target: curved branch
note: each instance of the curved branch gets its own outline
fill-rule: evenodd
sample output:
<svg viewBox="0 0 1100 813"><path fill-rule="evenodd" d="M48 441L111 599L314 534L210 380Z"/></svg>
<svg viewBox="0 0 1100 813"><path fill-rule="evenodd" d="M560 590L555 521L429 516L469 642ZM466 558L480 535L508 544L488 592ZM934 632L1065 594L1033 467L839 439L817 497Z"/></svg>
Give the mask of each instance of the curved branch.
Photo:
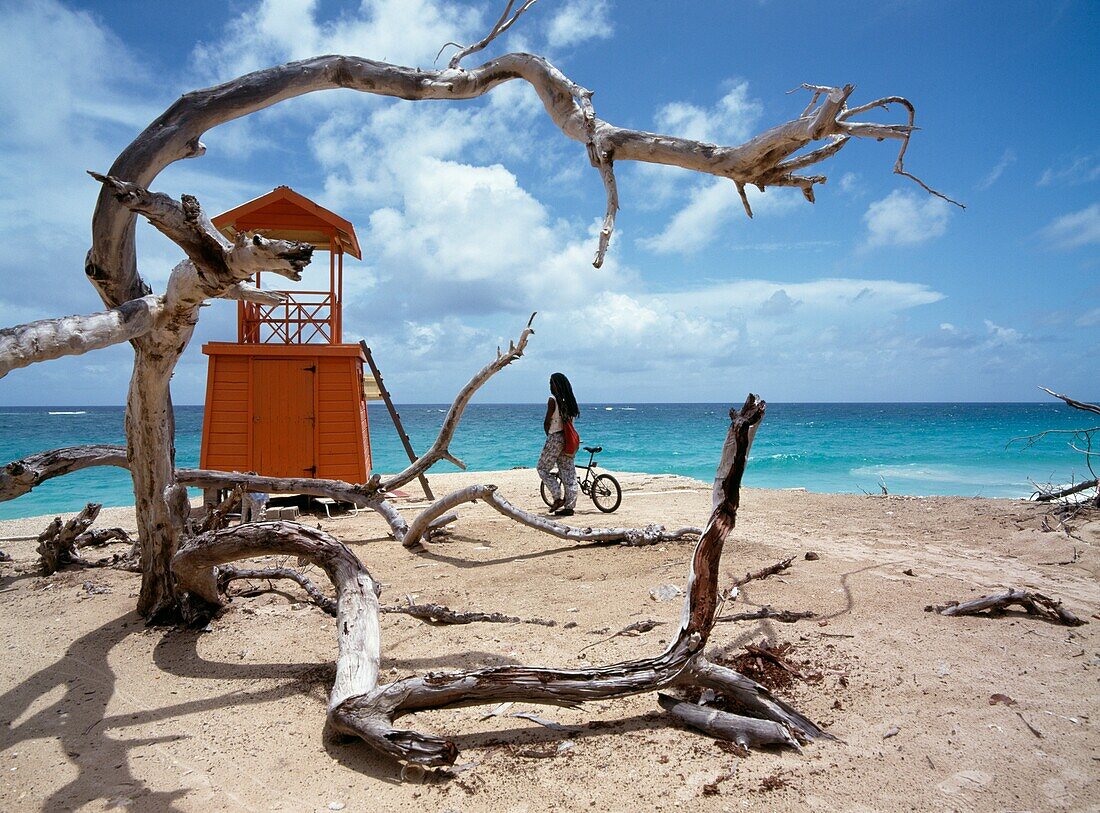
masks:
<svg viewBox="0 0 1100 813"><path fill-rule="evenodd" d="M1078 401L1070 397L1053 391L1045 387L1040 386L1039 388L1050 395L1063 401L1068 405L1077 409L1094 413L1100 414L1100 405L1083 402Z"/></svg>
<svg viewBox="0 0 1100 813"><path fill-rule="evenodd" d="M509 19L509 15L515 3L515 0L508 0L503 12L486 37L474 44L463 48L455 43L446 43L455 45L461 49L450 59L448 69L457 69L462 59L471 54L482 50L498 36L508 30L524 12L528 10L538 0L525 0Z"/></svg>
<svg viewBox="0 0 1100 813"><path fill-rule="evenodd" d="M377 684L380 654L378 614L378 585L352 551L332 536L300 524L280 521L247 524L194 537L182 544L172 560L172 569L180 587L213 606L220 606L222 600L218 590L216 567L239 559L271 554L294 555L322 569L336 588L338 654L336 676L329 700L331 709L349 697L372 690Z"/></svg>
<svg viewBox="0 0 1100 813"><path fill-rule="evenodd" d="M1074 485L1051 491L1036 491L1032 496L1035 501L1040 502L1047 502L1063 498L1096 487L1100 486L1100 479L1094 479L1083 481Z"/></svg>
<svg viewBox="0 0 1100 813"><path fill-rule="evenodd" d="M129 301L109 310L88 315L77 315L38 321L12 327L0 329L0 379L12 371L35 363L84 353L129 341L150 332L163 308L163 299L150 295Z"/></svg>
<svg viewBox="0 0 1100 813"><path fill-rule="evenodd" d="M41 452L7 464L0 469L0 502L11 500L30 492L35 487L46 480L86 468L100 466L112 466L128 468L126 448L122 446L102 444L62 448Z"/></svg>
<svg viewBox="0 0 1100 813"><path fill-rule="evenodd" d="M633 160L670 165L757 185L782 162L813 141L840 135L880 139L888 137L904 140L894 171L927 186L904 170L902 161L912 129L912 114L909 125L880 125L840 120L852 88L811 88L816 97L805 113L738 146L720 146L694 140L617 127L595 116L591 103L591 92L572 81L546 59L530 54L509 53L467 71L454 65L439 71L427 71L348 56L321 56L251 73L221 85L185 94L150 125L118 157L108 174L147 187L169 163L204 154L200 138L207 130L294 97L326 89L343 88L409 100L459 100L480 97L504 82L520 79L532 85L552 121L568 137L594 149L603 162ZM86 262L86 272L109 307L150 293L137 271L134 249L133 214L105 188L100 195L93 220L93 244ZM853 110L884 105L883 99ZM452 63L471 51L459 51ZM818 96L825 100L814 109ZM498 22L496 34L505 28Z"/></svg>
<svg viewBox="0 0 1100 813"><path fill-rule="evenodd" d="M406 547L414 547L430 534L433 522L461 504L478 501L482 501L503 515L519 523L556 537L574 541L620 543L627 546L651 545L698 536L703 532L699 528L687 527L668 533L662 525L648 525L642 528L579 528L554 521L525 511L513 505L498 493L496 485L472 485L444 496L423 510L410 525L401 543Z"/></svg>
<svg viewBox="0 0 1100 813"><path fill-rule="evenodd" d="M506 352L498 352L497 357L474 375L458 394L448 411L436 440L431 447L414 462L401 472L383 481L376 476L366 486L378 492L387 492L401 487L423 474L439 460L446 459L464 469L464 465L449 453L449 446L466 407L478 389L495 374L522 356L529 338L534 332L531 326L537 314L533 313L517 341L510 344Z"/></svg>
<svg viewBox="0 0 1100 813"><path fill-rule="evenodd" d="M436 674L399 681L330 708L330 721L337 730L359 736L376 749L412 763L434 766L453 763L458 753L455 744L442 738L393 728L393 718L420 709L461 706L510 700L572 706L587 700L614 698L662 688L676 681L703 649L712 627L718 600L718 571L724 541L736 523L740 484L748 452L765 409L765 403L752 394L740 410L731 410L731 422L716 477L713 512L693 553L688 576L687 594L679 631L667 649L655 657L595 668L561 670L523 666L506 666L452 674Z"/></svg>

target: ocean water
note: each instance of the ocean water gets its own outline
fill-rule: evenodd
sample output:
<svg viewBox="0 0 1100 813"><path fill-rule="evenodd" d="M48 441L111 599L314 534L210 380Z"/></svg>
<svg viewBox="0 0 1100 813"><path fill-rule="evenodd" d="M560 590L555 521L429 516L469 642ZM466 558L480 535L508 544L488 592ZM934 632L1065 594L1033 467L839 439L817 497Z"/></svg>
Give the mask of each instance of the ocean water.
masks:
<svg viewBox="0 0 1100 813"><path fill-rule="evenodd" d="M1080 455L1068 447L1067 436L1052 435L1030 448L1010 440L1047 429L1085 428L1088 416L1059 404L840 404L771 404L755 441L745 479L747 486L777 488L802 487L815 492L879 492L880 478L892 494L1025 497L1033 490L1028 480L1064 482L1091 477ZM728 424L728 404L584 404L577 426L584 445L603 445L599 466L611 470L675 473L711 481ZM451 449L472 471L534 466L542 443L543 404L473 404L467 409ZM0 407L0 464L49 448L97 442L124 442L122 407ZM109 505L133 504L127 472L107 467L86 470L47 482L30 493L0 505L0 519L78 510L91 498ZM375 471L396 471L408 462L383 404L371 403L369 413ZM426 449L436 436L448 405L406 404L398 407L415 449ZM177 465L197 466L201 436L202 406L177 406ZM434 471L453 471L444 461Z"/></svg>

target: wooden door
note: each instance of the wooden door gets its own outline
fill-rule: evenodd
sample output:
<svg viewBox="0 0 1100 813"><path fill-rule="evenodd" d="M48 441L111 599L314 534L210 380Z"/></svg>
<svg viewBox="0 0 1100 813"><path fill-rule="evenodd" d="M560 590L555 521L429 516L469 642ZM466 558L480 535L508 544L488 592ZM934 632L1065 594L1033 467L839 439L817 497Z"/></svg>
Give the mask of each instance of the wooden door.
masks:
<svg viewBox="0 0 1100 813"><path fill-rule="evenodd" d="M252 400L253 423L252 462L258 474L276 477L315 477L316 465L314 438L315 432L314 383L316 372L315 360L306 358L297 360L254 360Z"/></svg>

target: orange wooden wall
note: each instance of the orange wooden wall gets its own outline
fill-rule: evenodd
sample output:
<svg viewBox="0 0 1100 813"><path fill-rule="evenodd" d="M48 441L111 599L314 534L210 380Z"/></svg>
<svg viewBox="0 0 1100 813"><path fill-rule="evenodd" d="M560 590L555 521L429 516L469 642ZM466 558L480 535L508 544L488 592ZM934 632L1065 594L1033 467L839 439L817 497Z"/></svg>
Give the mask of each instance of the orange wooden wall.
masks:
<svg viewBox="0 0 1100 813"><path fill-rule="evenodd" d="M363 360L358 345L249 345L210 342L202 349L210 358L201 455L201 467L229 471L251 471L274 477L317 477L359 483L367 481L371 468L368 421L362 386Z"/></svg>

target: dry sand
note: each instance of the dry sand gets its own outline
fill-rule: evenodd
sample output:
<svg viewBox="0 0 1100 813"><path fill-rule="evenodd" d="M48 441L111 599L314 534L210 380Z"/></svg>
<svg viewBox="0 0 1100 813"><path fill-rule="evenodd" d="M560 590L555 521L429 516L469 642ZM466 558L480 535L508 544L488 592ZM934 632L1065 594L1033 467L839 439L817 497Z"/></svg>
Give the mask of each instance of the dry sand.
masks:
<svg viewBox="0 0 1100 813"><path fill-rule="evenodd" d="M486 706L405 717L404 723L454 737L471 768L454 780L401 781L399 767L358 744L333 741L324 734L324 698L333 674L333 619L301 601L298 591L236 599L207 633L146 629L133 611L138 577L114 570L71 571L43 579L2 565L3 658L0 662L0 810L261 811L570 811L575 810L1100 811L1098 567L1099 521L1081 524L1074 537L1040 530L1041 508L1009 500L849 496L749 489L744 493L740 525L727 545L724 563L729 578L795 553L799 557L788 574L747 585L737 605L743 610L763 604L818 613L820 618L788 625L763 622L719 625L709 651L731 654L764 637L794 643L792 658L825 675L819 683L796 682L779 693L835 733L841 742L812 744L804 752L760 751L740 760L703 735L670 725L650 694L573 710L512 705L582 730L566 735L513 716L484 717ZM464 509L454 537L417 555L400 548L373 514L318 521L354 548L384 586L383 600L403 598L559 621L555 629L515 623L434 628L400 615L383 617L383 677L518 662L565 666L616 661L658 652L673 629L681 606L649 597L654 586L684 583L691 544L632 549L567 544L515 525L482 505ZM701 524L709 509L708 487L685 478L626 475L622 509L607 519L583 502L575 524ZM948 618L923 612L924 605L976 597L1004 586L1026 586L1060 598L1090 624L1073 630L1015 613L996 618ZM519 505L540 506L532 470L433 476L437 493L470 482L494 482ZM0 522L0 537L38 533L45 519ZM647 617L667 622L645 635L601 638ZM21 565L34 561L33 542L0 543ZM132 510L110 509L97 524L133 526ZM1008 695L1016 705L990 705L993 694ZM703 788L726 773L713 796Z"/></svg>

